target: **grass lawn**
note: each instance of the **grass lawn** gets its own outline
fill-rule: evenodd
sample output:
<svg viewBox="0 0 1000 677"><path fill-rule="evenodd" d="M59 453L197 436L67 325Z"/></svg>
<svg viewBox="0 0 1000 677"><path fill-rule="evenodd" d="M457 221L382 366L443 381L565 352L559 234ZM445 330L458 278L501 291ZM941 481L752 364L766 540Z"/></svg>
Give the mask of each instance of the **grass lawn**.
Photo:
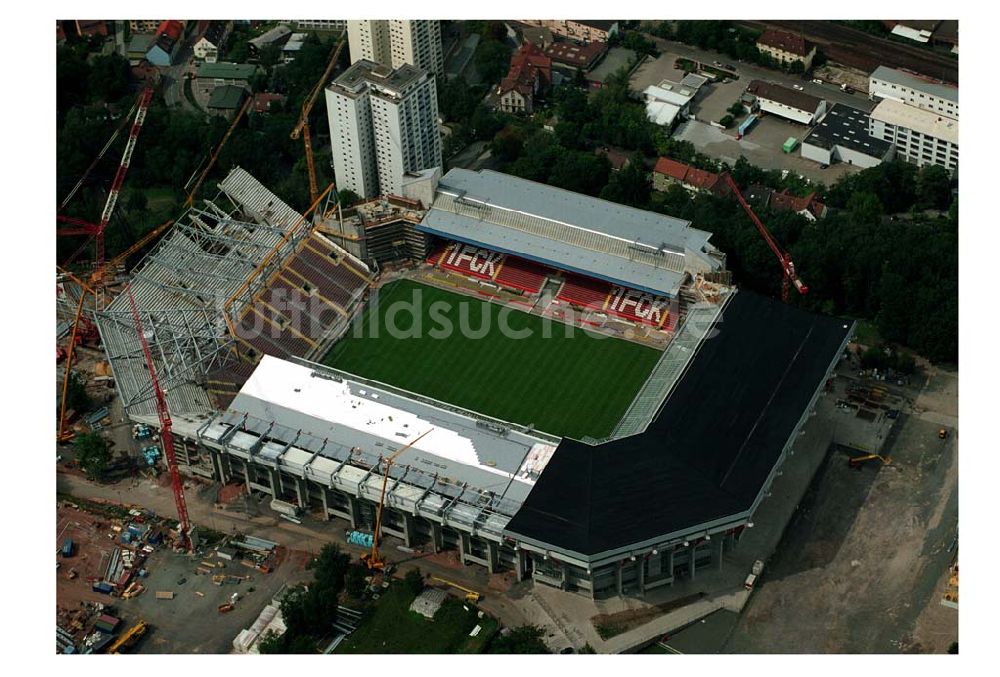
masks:
<svg viewBox="0 0 1000 677"><path fill-rule="evenodd" d="M432 621L408 609L415 596L397 580L377 602L374 610L350 637L337 647L334 653L379 654L428 654L481 653L500 625L495 619L487 615L482 619L477 618L477 608L449 596ZM468 636L477 624L483 627L475 638Z"/></svg>
<svg viewBox="0 0 1000 677"><path fill-rule="evenodd" d="M560 436L602 438L611 432L661 354L657 350L618 339L609 338L498 305L404 280L383 287L376 306L368 306L361 318L361 327L355 327L325 355L324 362L331 366L507 421L534 425L537 429ZM505 335L498 327L506 327L529 336L520 339ZM455 331L438 331L449 324ZM392 337L386 326L398 329Z"/></svg>

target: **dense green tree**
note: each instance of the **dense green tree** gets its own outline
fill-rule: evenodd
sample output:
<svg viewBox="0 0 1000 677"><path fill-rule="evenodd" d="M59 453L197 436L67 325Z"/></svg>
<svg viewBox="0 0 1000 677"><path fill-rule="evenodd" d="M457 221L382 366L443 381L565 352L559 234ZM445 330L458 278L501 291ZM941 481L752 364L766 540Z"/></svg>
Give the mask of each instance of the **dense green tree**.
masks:
<svg viewBox="0 0 1000 677"><path fill-rule="evenodd" d="M81 413L89 410L92 405L92 400L86 390L85 381L75 372L71 372L67 386L67 410L74 410Z"/></svg>
<svg viewBox="0 0 1000 677"><path fill-rule="evenodd" d="M493 640L489 648L489 653L496 654L545 654L550 653L543 640L544 630L540 627L532 625L526 625L512 630L505 636L499 636Z"/></svg>
<svg viewBox="0 0 1000 677"><path fill-rule="evenodd" d="M857 192L848 201L847 207L850 212L852 221L857 224L873 224L879 221L883 212L883 208L878 196L870 192Z"/></svg>
<svg viewBox="0 0 1000 677"><path fill-rule="evenodd" d="M640 208L644 207L648 204L652 188L650 175L645 166L643 156L636 152L630 158L626 166L613 174L600 194L601 198Z"/></svg>
<svg viewBox="0 0 1000 677"><path fill-rule="evenodd" d="M510 58L513 50L505 42L495 39L486 39L479 44L474 59L477 70L483 82L494 84L499 82L509 69Z"/></svg>
<svg viewBox="0 0 1000 677"><path fill-rule="evenodd" d="M605 156L583 151L564 151L557 155L550 171L547 183L571 191L596 196L607 182L611 170L610 163Z"/></svg>
<svg viewBox="0 0 1000 677"><path fill-rule="evenodd" d="M347 188L343 188L338 191L338 199L342 207L349 207L358 202L361 201L361 197L353 191Z"/></svg>
<svg viewBox="0 0 1000 677"><path fill-rule="evenodd" d="M521 155L523 149L524 143L523 133L520 128L512 126L507 126L496 134L491 144L491 149L494 155L506 162L512 162L518 159Z"/></svg>
<svg viewBox="0 0 1000 677"><path fill-rule="evenodd" d="M930 209L945 210L949 207L952 197L952 181L948 170L938 165L927 165L918 172L916 183L916 192L917 196L916 207L923 209Z"/></svg>
<svg viewBox="0 0 1000 677"><path fill-rule="evenodd" d="M420 594L424 590L425 584L423 575L419 568L416 568L408 570L404 576L404 584L409 591L415 596Z"/></svg>
<svg viewBox="0 0 1000 677"><path fill-rule="evenodd" d="M102 479L111 457L106 441L98 433L84 433L76 436L74 440L74 452L78 464L91 479L96 480Z"/></svg>
<svg viewBox="0 0 1000 677"><path fill-rule="evenodd" d="M90 73L87 79L88 94L95 99L108 102L117 100L128 93L129 67L128 61L115 52L107 55L99 55L93 61Z"/></svg>

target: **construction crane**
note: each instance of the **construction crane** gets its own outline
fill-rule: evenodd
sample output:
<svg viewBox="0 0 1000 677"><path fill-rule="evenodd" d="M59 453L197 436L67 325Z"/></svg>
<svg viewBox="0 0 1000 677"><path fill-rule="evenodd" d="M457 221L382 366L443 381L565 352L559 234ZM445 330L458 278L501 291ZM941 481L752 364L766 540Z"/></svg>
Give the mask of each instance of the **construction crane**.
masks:
<svg viewBox="0 0 1000 677"><path fill-rule="evenodd" d="M877 460L881 461L883 465L888 465L892 463L892 459L888 457L884 457L878 454L872 453L867 454L855 457L849 457L848 462L848 467L860 470L862 465L868 461Z"/></svg>
<svg viewBox="0 0 1000 677"><path fill-rule="evenodd" d="M451 581L437 577L432 577L432 581L436 581L456 589L466 594L464 597L467 602L480 602L481 594L473 590L469 589Z"/></svg>
<svg viewBox="0 0 1000 677"><path fill-rule="evenodd" d="M414 445L421 439L434 430L432 427L392 454L384 460L385 465L380 498L377 509L371 549L369 553L362 554L361 561L372 571L382 571L387 563L382 559L379 549L382 516L390 468L397 458L405 451Z"/></svg>
<svg viewBox="0 0 1000 677"><path fill-rule="evenodd" d="M139 98L136 115L132 125L122 158L115 176L99 221L96 225L77 218L61 216L56 217L61 221L72 224L76 227L60 229L58 235L71 235L90 234L95 237L96 243L95 270L100 272L104 266L104 233L116 206L122 185L129 166L139 133L143 125L153 93L153 88L145 88ZM94 289L100 303L102 279L99 275Z"/></svg>
<svg viewBox="0 0 1000 677"><path fill-rule="evenodd" d="M125 289L128 296L137 333L142 347L154 392L160 427L161 439L170 474L172 488L179 519L178 531L180 544L190 552L194 550L190 535L191 526L189 519L181 480L176 461L171 430L172 424L165 397L159 384L152 356L133 294L130 282Z"/></svg>
<svg viewBox="0 0 1000 677"><path fill-rule="evenodd" d="M214 165L222 149L229 139L243 115L246 113L253 101L252 97L247 98L240 110L233 120L220 142L214 150L211 155L208 163L199 176L194 186L190 191L184 205L185 208L192 204L198 190L211 169Z"/></svg>
<svg viewBox="0 0 1000 677"><path fill-rule="evenodd" d="M723 174L738 200L755 225L763 238L778 259L783 271L782 292L782 300L787 304L789 297L789 286L793 285L800 294L804 295L808 293L808 286L799 279L790 254L782 249L766 227L756 215L742 194L739 188L728 172Z"/></svg>
<svg viewBox="0 0 1000 677"><path fill-rule="evenodd" d="M312 151L309 121L309 116L319 94L323 90L333 71L346 40L346 33L338 42L323 74L303 103L298 123L291 133L290 138L297 141L301 135L303 139L308 172L310 191L310 200L316 201L319 192Z"/></svg>
<svg viewBox="0 0 1000 677"><path fill-rule="evenodd" d="M149 626L141 620L130 628L113 642L108 649L108 654L118 654L122 651L134 645L146 632Z"/></svg>

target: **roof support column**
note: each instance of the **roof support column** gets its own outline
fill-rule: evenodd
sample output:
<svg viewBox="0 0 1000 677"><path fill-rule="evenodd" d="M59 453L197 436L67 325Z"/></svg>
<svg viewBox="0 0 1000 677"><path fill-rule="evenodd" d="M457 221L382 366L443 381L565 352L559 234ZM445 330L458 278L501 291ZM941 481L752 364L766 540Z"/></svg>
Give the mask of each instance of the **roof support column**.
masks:
<svg viewBox="0 0 1000 677"><path fill-rule="evenodd" d="M615 575L616 593L620 596L623 594L622 575L623 562L620 561L616 563L615 570Z"/></svg>
<svg viewBox="0 0 1000 677"><path fill-rule="evenodd" d="M525 581L527 564L527 555L524 549L517 548L515 553L516 561L516 579L518 582Z"/></svg>
<svg viewBox="0 0 1000 677"><path fill-rule="evenodd" d="M716 539L717 546L716 550L717 568L719 570L721 570L723 566L723 561L724 545L725 539L720 537Z"/></svg>
<svg viewBox="0 0 1000 677"><path fill-rule="evenodd" d="M430 523L431 531L431 539L433 551L436 554L440 552L443 548L443 540L442 527L439 523L431 521Z"/></svg>
<svg viewBox="0 0 1000 677"><path fill-rule="evenodd" d="M487 567L490 574L493 574L497 572L499 568L499 546L492 541L488 540L486 541L487 547L487 559L488 565Z"/></svg>
<svg viewBox="0 0 1000 677"><path fill-rule="evenodd" d="M328 491L326 486L318 483L315 485L319 488L322 507L322 513L324 521L330 521L330 516L328 504Z"/></svg>
<svg viewBox="0 0 1000 677"><path fill-rule="evenodd" d="M693 542L690 547L689 552L689 571L691 581L695 580L696 558L697 543Z"/></svg>
<svg viewBox="0 0 1000 677"><path fill-rule="evenodd" d="M638 592L640 596L644 596L645 590L645 558L641 557L638 557L635 562L636 568L636 575Z"/></svg>

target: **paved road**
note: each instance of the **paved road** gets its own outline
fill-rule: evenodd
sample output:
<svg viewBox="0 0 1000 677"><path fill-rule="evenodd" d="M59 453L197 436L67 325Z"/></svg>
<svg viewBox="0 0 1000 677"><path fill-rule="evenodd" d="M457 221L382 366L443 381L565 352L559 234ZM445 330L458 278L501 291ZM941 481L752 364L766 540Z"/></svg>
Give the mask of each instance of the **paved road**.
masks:
<svg viewBox="0 0 1000 677"><path fill-rule="evenodd" d="M192 66L193 52L189 44L185 43L180 52L177 62L172 66L161 69L161 73L163 85L163 93L165 102L168 107L179 106L188 111L200 112L184 97L184 73Z"/></svg>

